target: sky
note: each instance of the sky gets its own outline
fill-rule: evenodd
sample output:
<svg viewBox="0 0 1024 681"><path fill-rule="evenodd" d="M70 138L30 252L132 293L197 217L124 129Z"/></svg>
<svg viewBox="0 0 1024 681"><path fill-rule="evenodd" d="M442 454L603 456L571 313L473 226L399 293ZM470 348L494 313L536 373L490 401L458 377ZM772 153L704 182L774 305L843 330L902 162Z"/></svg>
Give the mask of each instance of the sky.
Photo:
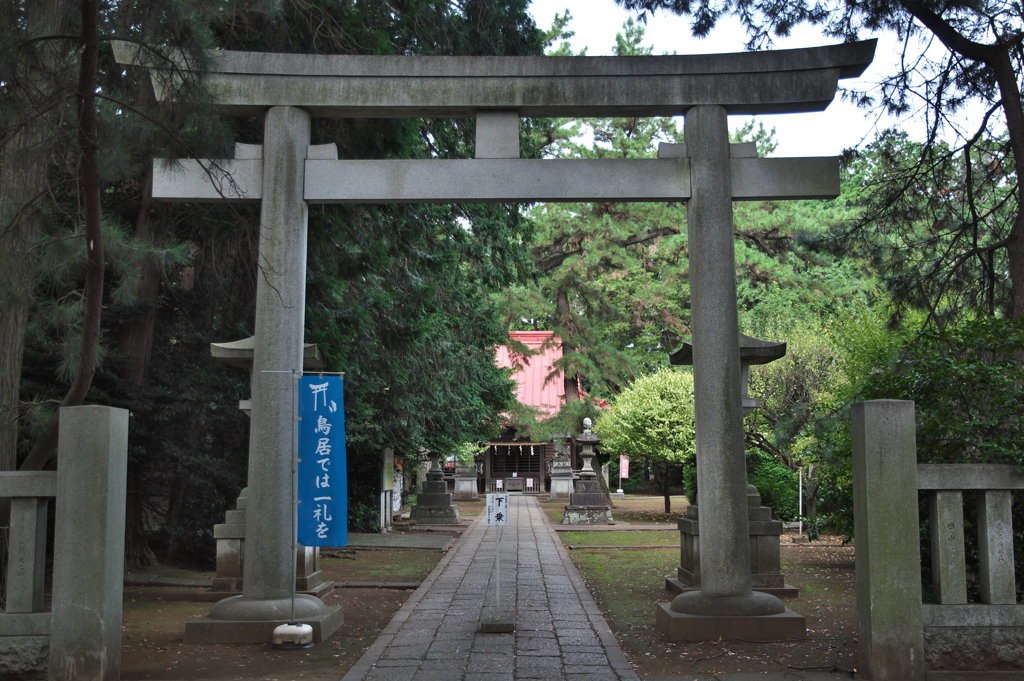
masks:
<svg viewBox="0 0 1024 681"><path fill-rule="evenodd" d="M778 147L773 156L835 156L846 148L858 146L873 139L876 130L893 126L898 121L886 115L879 121L878 114L861 109L838 98L823 112L756 117L768 128L775 128ZM615 37L631 14L621 8L612 0L533 0L530 10L539 28L549 28L555 15L568 9L574 18L567 28L577 33L570 41L574 52L586 47L589 56L610 55L615 42ZM746 35L737 22L720 26L706 39L692 38L687 19L663 12L647 19L645 45L653 45L655 54L673 53L690 54L736 52L742 51ZM860 79L840 81L844 87L860 89L869 87L891 69L897 54L898 43L892 35L878 35L879 42L874 62ZM790 38L777 40L776 49L789 49L834 44L835 40L824 38L812 27L798 27ZM732 116L729 122L733 129L749 121L749 116Z"/></svg>

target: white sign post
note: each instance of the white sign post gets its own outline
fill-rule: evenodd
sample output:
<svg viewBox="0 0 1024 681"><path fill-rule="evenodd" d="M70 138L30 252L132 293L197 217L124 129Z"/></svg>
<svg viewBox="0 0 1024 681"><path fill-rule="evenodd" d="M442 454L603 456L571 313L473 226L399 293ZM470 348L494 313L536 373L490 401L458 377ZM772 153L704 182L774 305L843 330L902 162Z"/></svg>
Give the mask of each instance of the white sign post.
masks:
<svg viewBox="0 0 1024 681"><path fill-rule="evenodd" d="M486 525L496 525L495 542L495 556L494 571L495 591L494 618L481 621L481 632L486 633L506 633L514 631L514 620L510 618L504 618L500 617L501 601L500 562L499 558L502 525L508 525L509 509L509 493L488 493L486 499Z"/></svg>

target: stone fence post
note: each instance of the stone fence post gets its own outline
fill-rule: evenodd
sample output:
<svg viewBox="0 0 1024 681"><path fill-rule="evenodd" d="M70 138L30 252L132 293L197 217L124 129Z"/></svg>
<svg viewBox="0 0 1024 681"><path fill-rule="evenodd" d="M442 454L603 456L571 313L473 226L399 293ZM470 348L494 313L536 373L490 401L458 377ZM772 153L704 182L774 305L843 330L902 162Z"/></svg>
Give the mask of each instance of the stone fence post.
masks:
<svg viewBox="0 0 1024 681"><path fill-rule="evenodd" d="M128 417L128 410L99 406L80 406L60 409L60 420L55 525L51 631L48 681L116 681L120 678Z"/></svg>
<svg viewBox="0 0 1024 681"><path fill-rule="evenodd" d="M859 654L864 675L875 681L923 681L925 674L922 620L922 591L920 570L914 401L875 400L854 404L851 409L856 565L856 587Z"/></svg>

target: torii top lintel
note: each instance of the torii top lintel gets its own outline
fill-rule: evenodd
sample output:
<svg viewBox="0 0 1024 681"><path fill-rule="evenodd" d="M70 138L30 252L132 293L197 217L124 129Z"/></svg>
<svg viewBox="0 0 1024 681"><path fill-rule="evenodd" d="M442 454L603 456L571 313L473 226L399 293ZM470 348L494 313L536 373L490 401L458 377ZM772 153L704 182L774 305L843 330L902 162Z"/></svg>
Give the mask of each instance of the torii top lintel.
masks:
<svg viewBox="0 0 1024 681"><path fill-rule="evenodd" d="M824 110L833 99L839 79L858 77L873 59L876 40L791 50L698 55L609 57L507 57L311 55L221 51L214 52L215 71L207 76L220 102L230 114L252 115L272 106L302 106L318 117L469 117L481 110L514 110L524 117L648 116L679 115L695 105L721 105L731 114L793 113ZM119 63L142 63L133 47L124 43L114 46ZM160 77L153 78L158 98L165 96Z"/></svg>

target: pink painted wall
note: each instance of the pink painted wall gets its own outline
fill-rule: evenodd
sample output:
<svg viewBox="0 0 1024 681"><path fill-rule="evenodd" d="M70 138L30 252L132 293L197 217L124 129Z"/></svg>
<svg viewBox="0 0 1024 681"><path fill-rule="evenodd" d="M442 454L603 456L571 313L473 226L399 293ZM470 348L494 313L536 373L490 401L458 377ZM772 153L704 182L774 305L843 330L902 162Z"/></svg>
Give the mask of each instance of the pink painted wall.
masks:
<svg viewBox="0 0 1024 681"><path fill-rule="evenodd" d="M496 346L496 362L499 367L521 367L511 376L517 383L517 397L520 403L538 409L544 414L549 416L555 414L564 400L564 384L562 371L545 383L545 380L551 372L553 362L561 358L560 339L554 338L540 354L524 358L518 357L513 358L507 346ZM509 334L513 339L525 345L532 350L540 349L544 343L553 337L553 331L517 331Z"/></svg>

